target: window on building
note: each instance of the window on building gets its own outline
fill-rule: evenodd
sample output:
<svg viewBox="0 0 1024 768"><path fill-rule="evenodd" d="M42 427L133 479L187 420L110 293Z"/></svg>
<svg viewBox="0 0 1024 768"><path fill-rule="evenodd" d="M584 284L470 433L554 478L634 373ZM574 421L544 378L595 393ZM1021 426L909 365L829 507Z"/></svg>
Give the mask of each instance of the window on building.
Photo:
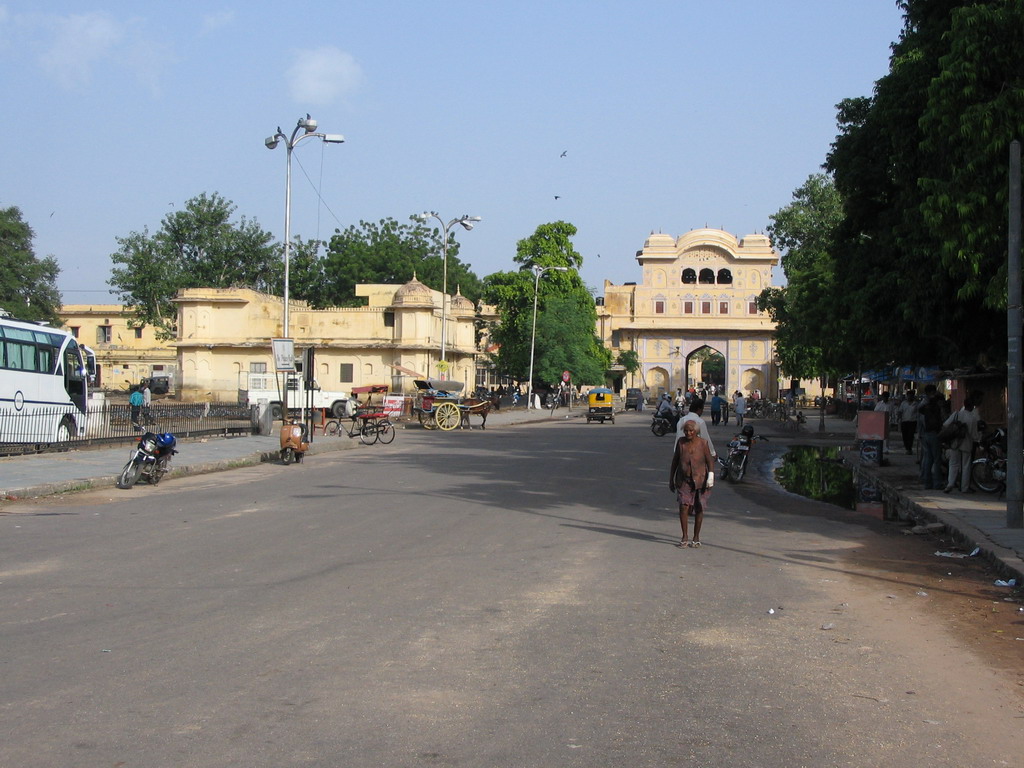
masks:
<svg viewBox="0 0 1024 768"><path fill-rule="evenodd" d="M694 301L683 301L683 314L693 314L694 310Z"/></svg>
<svg viewBox="0 0 1024 768"><path fill-rule="evenodd" d="M732 284L733 280L733 277L730 270L723 268L718 271L717 282L720 284Z"/></svg>
<svg viewBox="0 0 1024 768"><path fill-rule="evenodd" d="M727 301L719 301L719 314L724 315L729 314L729 305Z"/></svg>
<svg viewBox="0 0 1024 768"><path fill-rule="evenodd" d="M136 339L142 339L143 337L143 328L141 327L138 327L134 328L134 334Z"/></svg>
<svg viewBox="0 0 1024 768"><path fill-rule="evenodd" d="M617 330L612 331L611 340L612 347L617 348L621 345L621 331Z"/></svg>
<svg viewBox="0 0 1024 768"><path fill-rule="evenodd" d="M654 300L654 310L655 314L664 314L665 310L665 304L664 300Z"/></svg>
<svg viewBox="0 0 1024 768"><path fill-rule="evenodd" d="M340 383L352 383L354 380L354 364L348 363L342 363L340 366Z"/></svg>
<svg viewBox="0 0 1024 768"><path fill-rule="evenodd" d="M108 344L112 343L112 326L108 325L101 325L97 327L97 335L96 340L98 344Z"/></svg>
<svg viewBox="0 0 1024 768"><path fill-rule="evenodd" d="M682 283L687 284L695 284L697 281L697 276L695 270L688 268L683 270L681 279Z"/></svg>
<svg viewBox="0 0 1024 768"><path fill-rule="evenodd" d="M265 374L267 371L267 363L263 362L249 362L249 373Z"/></svg>
<svg viewBox="0 0 1024 768"><path fill-rule="evenodd" d="M384 327L391 328L395 328L395 313L390 311L383 312L383 317Z"/></svg>
<svg viewBox="0 0 1024 768"><path fill-rule="evenodd" d="M699 274L699 282L702 284L715 284L715 274L713 270L707 268L701 270Z"/></svg>
<svg viewBox="0 0 1024 768"><path fill-rule="evenodd" d="M701 304L701 314L711 314L711 310L712 304L710 301L702 301Z"/></svg>
<svg viewBox="0 0 1024 768"><path fill-rule="evenodd" d="M79 333L80 327L76 326L69 327L70 332L75 339L79 339Z"/></svg>
<svg viewBox="0 0 1024 768"><path fill-rule="evenodd" d="M756 301L750 301L748 304L748 314L754 315L759 313L758 312Z"/></svg>

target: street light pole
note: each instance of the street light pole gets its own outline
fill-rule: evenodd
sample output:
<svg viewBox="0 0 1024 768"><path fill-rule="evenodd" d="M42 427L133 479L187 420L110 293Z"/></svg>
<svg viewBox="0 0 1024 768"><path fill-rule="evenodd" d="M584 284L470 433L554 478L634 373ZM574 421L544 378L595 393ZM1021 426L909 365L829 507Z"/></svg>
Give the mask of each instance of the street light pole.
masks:
<svg viewBox="0 0 1024 768"><path fill-rule="evenodd" d="M437 212L425 212L414 216L418 220L425 222L432 218L436 219L441 224L443 237L442 243L443 263L442 310L441 344L440 349L440 361L446 361L448 300L447 289L447 260L449 232L454 225L458 224L468 231L472 230L475 223L481 221L481 217L465 215L445 223Z"/></svg>
<svg viewBox="0 0 1024 768"><path fill-rule="evenodd" d="M317 121L307 113L306 118L300 118L290 137L286 137L279 126L276 133L265 140L265 146L269 149L275 149L281 140L285 140L286 155L285 233L284 238L284 277L283 338L290 338L289 313L289 290L291 219L291 167L292 151L301 140L312 137L320 138L326 143L344 143L344 137L339 134L316 133ZM302 131L302 135L297 135Z"/></svg>
<svg viewBox="0 0 1024 768"><path fill-rule="evenodd" d="M528 394L527 409L533 409L533 392L532 388L533 380L536 327L539 286L540 276L550 270L566 272L569 267L561 266L553 266L543 267L535 265L531 268L535 275L535 287L533 311L530 353L530 360L528 384Z"/></svg>

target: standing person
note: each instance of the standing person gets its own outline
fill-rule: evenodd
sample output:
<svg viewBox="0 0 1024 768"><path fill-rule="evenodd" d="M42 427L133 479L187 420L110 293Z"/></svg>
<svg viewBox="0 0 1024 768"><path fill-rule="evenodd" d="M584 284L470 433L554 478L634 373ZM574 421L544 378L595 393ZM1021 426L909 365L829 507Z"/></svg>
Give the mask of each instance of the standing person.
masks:
<svg viewBox="0 0 1024 768"><path fill-rule="evenodd" d="M913 451L913 446L918 424L918 411L920 404L914 390L908 390L897 411L903 442L907 455L911 455Z"/></svg>
<svg viewBox="0 0 1024 768"><path fill-rule="evenodd" d="M142 416L145 424L152 424L153 422L150 409L152 401L152 394L149 382L147 380L143 385L142 393L143 397Z"/></svg>
<svg viewBox="0 0 1024 768"><path fill-rule="evenodd" d="M966 431L964 435L950 444L950 459L946 486L943 491L948 494L955 488L959 474L959 488L962 493L973 493L974 489L970 488L971 476L971 461L975 444L980 440L978 424L979 416L969 396L961 409L948 417L943 424L944 427L955 421L960 421L966 425Z"/></svg>
<svg viewBox="0 0 1024 768"><path fill-rule="evenodd" d="M669 488L677 497L682 535L678 547L701 547L700 534L706 502L710 492L708 484L714 466L708 443L699 436L696 423L691 420L683 424L683 437L676 441L670 469ZM693 538L691 543L688 534L688 523L691 510L694 514Z"/></svg>
<svg viewBox="0 0 1024 768"><path fill-rule="evenodd" d="M733 399L734 405L733 409L736 417L736 423L737 427L742 428L747 407L746 401L741 391L737 390Z"/></svg>
<svg viewBox="0 0 1024 768"><path fill-rule="evenodd" d="M883 453L889 453L888 434L890 429L892 414L892 404L890 401L890 393L886 391L882 393L874 409L875 412L881 412L885 413L885 438L883 442Z"/></svg>
<svg viewBox="0 0 1024 768"><path fill-rule="evenodd" d="M941 447L938 435L942 428L943 416L943 408L935 384L927 384L924 390L923 399L918 408L918 428L922 451L920 470L920 479L925 489L939 488L943 483L941 476Z"/></svg>
<svg viewBox="0 0 1024 768"><path fill-rule="evenodd" d="M722 411L725 400L716 392L711 399L710 408L712 424L716 426L720 423L722 415Z"/></svg>
<svg viewBox="0 0 1024 768"><path fill-rule="evenodd" d="M141 429L140 418L140 412L144 402L144 396L137 386L131 386L131 393L129 397L130 413L130 419L133 426Z"/></svg>
<svg viewBox="0 0 1024 768"><path fill-rule="evenodd" d="M689 410L687 414L681 418L677 425L676 432L676 442L683 438L683 430L685 422L693 422L697 424L698 434L708 445L711 454L713 458L717 457L716 451L707 429L706 423L702 416L705 403L701 400L694 398L691 402Z"/></svg>

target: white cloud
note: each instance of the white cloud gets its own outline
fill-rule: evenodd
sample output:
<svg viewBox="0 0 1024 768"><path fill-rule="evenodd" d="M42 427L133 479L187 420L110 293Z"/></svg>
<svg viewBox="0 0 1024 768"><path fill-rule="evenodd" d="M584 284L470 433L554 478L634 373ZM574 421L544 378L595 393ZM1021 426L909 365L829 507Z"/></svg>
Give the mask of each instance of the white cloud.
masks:
<svg viewBox="0 0 1024 768"><path fill-rule="evenodd" d="M296 55L296 60L287 72L290 90L293 99L300 104L324 105L357 89L363 78L362 70L351 55L333 47L324 47L316 49L299 51Z"/></svg>
<svg viewBox="0 0 1024 768"><path fill-rule="evenodd" d="M235 12L229 10L203 15L202 24L200 31L200 35L205 35L213 32L219 29L230 25L235 20Z"/></svg>
<svg viewBox="0 0 1024 768"><path fill-rule="evenodd" d="M51 44L45 49L40 58L41 66L63 86L70 89L87 84L91 77L92 68L99 62L112 56L115 48L124 37L124 29L112 18L106 14L95 12L56 18L52 22L54 33Z"/></svg>

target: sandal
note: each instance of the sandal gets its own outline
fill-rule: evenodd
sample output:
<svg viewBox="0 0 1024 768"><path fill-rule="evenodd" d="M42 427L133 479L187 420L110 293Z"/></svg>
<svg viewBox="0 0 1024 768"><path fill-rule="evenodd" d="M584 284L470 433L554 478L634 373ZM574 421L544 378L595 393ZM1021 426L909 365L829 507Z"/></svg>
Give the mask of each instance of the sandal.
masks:
<svg viewBox="0 0 1024 768"><path fill-rule="evenodd" d="M675 546L678 548L685 548L690 546L690 542L686 539L681 539Z"/></svg>
<svg viewBox="0 0 1024 768"><path fill-rule="evenodd" d="M700 548L701 546L701 542L696 540L691 542L690 546L694 548Z"/></svg>

